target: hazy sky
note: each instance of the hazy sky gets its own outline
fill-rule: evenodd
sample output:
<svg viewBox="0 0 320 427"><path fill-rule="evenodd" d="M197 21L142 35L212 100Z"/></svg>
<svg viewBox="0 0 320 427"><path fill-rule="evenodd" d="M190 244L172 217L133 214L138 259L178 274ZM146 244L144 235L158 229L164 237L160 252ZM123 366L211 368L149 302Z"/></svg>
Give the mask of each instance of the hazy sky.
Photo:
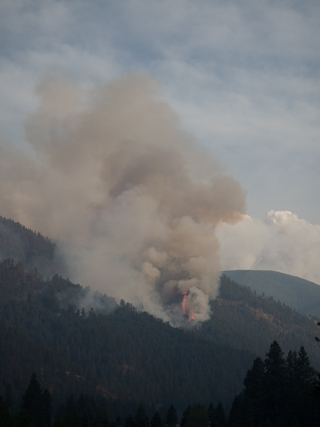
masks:
<svg viewBox="0 0 320 427"><path fill-rule="evenodd" d="M287 221L300 231L287 237L287 246L282 242L281 251L290 250L297 244L314 257L316 266L320 255L320 211L319 185L320 145L320 2L316 0L293 1L251 0L196 0L138 0L108 1L2 0L0 4L0 134L2 143L18 147L24 144L24 123L28 114L38 106L38 100L33 91L35 85L48 70L63 74L75 80L80 87L87 88L121 75L141 71L148 74L160 83L163 97L180 117L181 127L194 135L198 142L220 158L225 165L227 173L233 175L247 192L247 213L250 220L230 232L227 226L221 233L224 257L223 267L249 268L274 265L266 262L268 252L283 233L282 225ZM237 242L240 251L245 240L250 256L231 265L230 247L234 246L230 233ZM248 248L246 225L250 231L250 241L259 235L260 247ZM250 221L254 222L258 234L253 233ZM288 267L281 270L287 273L294 272ZM320 280L320 271L312 280ZM264 230L268 226L273 228L270 233ZM279 253L272 255L273 264ZM293 273L306 277L304 272ZM274 238L276 225L278 238Z"/></svg>

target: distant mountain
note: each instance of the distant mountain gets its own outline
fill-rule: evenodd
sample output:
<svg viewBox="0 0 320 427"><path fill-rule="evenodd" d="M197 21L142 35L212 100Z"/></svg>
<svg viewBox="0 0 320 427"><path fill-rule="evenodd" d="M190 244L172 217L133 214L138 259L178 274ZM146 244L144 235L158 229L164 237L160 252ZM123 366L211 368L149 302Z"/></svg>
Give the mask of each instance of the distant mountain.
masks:
<svg viewBox="0 0 320 427"><path fill-rule="evenodd" d="M226 275L232 280L243 286L246 286L260 295L262 294L280 301L293 308L301 314L318 316L316 317L320 318L320 286L310 281L286 274L273 271L247 270L229 270L222 273Z"/></svg>

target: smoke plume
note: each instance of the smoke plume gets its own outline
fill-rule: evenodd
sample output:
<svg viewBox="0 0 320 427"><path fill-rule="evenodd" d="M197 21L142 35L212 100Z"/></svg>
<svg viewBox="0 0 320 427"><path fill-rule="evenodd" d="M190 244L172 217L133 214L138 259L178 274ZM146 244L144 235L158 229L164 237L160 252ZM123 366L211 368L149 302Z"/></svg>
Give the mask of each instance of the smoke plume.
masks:
<svg viewBox="0 0 320 427"><path fill-rule="evenodd" d="M220 255L223 270L234 269L273 270L300 277L314 282L320 285L320 226L311 224L289 211L270 211L262 221L247 216L240 222L231 228L226 223L218 227L217 234L221 242Z"/></svg>
<svg viewBox="0 0 320 427"><path fill-rule="evenodd" d="M33 152L7 151L2 147L0 166L1 215L10 217L50 237L71 243L60 247L68 261L72 280L106 293L118 300L123 299L175 325L191 318L196 322L208 319L210 312L208 301L216 295L220 268L218 256L219 245L215 232L217 225L222 222L234 224L241 218L245 209L245 193L232 177L225 175L219 162L200 149L192 136L180 129L178 117L161 98L158 84L147 76L138 74L119 78L86 91L81 90L69 79L48 75L36 88L39 99L39 108L26 121L26 138ZM186 312L182 313L181 305L183 294L187 292L184 305Z"/></svg>

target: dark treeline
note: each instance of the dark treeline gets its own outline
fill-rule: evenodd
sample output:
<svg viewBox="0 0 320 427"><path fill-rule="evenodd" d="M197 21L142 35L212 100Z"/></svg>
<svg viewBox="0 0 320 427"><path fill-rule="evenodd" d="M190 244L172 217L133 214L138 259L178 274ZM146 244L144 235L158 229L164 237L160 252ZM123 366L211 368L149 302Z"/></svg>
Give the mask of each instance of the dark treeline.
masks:
<svg viewBox="0 0 320 427"><path fill-rule="evenodd" d="M0 426L5 427L127 427L174 427L178 425L183 427L317 427L320 423L319 398L316 393L319 389L319 375L310 365L308 356L302 346L298 352L290 351L285 359L280 346L275 340L271 345L264 361L259 358L255 359L252 366L248 371L243 382L244 388L234 399L228 415L220 401L216 406L211 404L192 403L187 406L182 414L178 413L173 403L168 408L128 404L115 404L102 397L97 398L81 393L77 398L71 393L53 414L52 398L48 389L42 390L34 373L22 398L21 409L14 413L12 402L12 387L7 385L5 396L0 396Z"/></svg>
<svg viewBox="0 0 320 427"><path fill-rule="evenodd" d="M137 406L130 405L114 406L103 397L96 399L89 395L81 393L76 399L73 393L69 395L65 402L61 404L53 416L51 393L47 389L42 390L35 374L33 374L26 390L22 397L20 409L14 414L12 407L11 387L7 385L5 397L0 396L0 427L130 427L174 427L178 424L182 427L227 427L227 420L224 408L220 401L216 407L211 403L207 406L199 403L195 403L187 406L180 417L172 403L168 408L147 408L141 404Z"/></svg>
<svg viewBox="0 0 320 427"><path fill-rule="evenodd" d="M248 371L244 379L244 390L234 398L227 424L231 427L245 426L249 427L272 426L287 427L291 426L300 427L318 426L320 422L319 411L319 401L316 397L316 393L319 375L310 365L308 356L303 346L297 351L289 351L286 359L278 342L274 341L271 345L264 361L258 357L254 361L252 367Z"/></svg>
<svg viewBox="0 0 320 427"><path fill-rule="evenodd" d="M191 402L201 402L207 405L211 402L216 405L221 401L226 407L230 406L235 395L241 391L243 378L255 357L263 355L270 342L275 338L288 352L287 343L293 343L292 348L296 351L302 345L309 351L312 339L314 359L318 350L314 341L318 327L313 321L276 302L254 295L251 291L236 284L225 277L221 279L220 298L212 304L215 308L211 319L196 330L177 329L144 312L138 312L132 305L122 302L119 307L112 299L96 293L100 309L100 315L90 307L94 299L84 308L82 304L88 303L88 290L56 275L50 280L44 281L35 269L25 273L22 267L11 260L3 260L0 264L0 294L14 296L0 299L0 394L4 394L6 385L11 383L14 406L18 409L20 396L27 386L31 373L35 372L42 384L51 392L55 406L66 400L70 392L81 392L86 395L101 396L122 406L128 402L133 405L141 403L146 407L165 407L174 402L179 413ZM247 343L241 347L239 336ZM266 337L271 339L263 347ZM247 350L251 344L253 351ZM254 350L258 343L259 351Z"/></svg>

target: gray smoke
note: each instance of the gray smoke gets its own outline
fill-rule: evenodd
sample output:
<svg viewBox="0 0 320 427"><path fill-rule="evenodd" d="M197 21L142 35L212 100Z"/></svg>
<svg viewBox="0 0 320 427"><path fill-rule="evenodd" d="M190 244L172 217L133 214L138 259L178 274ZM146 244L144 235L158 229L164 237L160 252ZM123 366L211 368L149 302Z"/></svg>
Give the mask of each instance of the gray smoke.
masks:
<svg viewBox="0 0 320 427"><path fill-rule="evenodd" d="M39 99L39 107L28 119L26 125L26 138L32 149L31 154L1 150L0 177L1 215L10 217L50 237L73 243L72 250L61 245L61 250L68 259L71 279L113 297L118 301L123 299L175 325L184 323L181 305L183 293L187 293L185 319L193 317L195 322L208 319L210 312L208 301L217 294L220 267L218 256L219 245L215 232L217 225L222 222L233 224L241 218L245 210L245 193L233 178L225 175L219 162L198 147L193 137L180 128L178 117L161 98L158 84L146 75L125 76L83 92L71 80L49 75L36 88Z"/></svg>

